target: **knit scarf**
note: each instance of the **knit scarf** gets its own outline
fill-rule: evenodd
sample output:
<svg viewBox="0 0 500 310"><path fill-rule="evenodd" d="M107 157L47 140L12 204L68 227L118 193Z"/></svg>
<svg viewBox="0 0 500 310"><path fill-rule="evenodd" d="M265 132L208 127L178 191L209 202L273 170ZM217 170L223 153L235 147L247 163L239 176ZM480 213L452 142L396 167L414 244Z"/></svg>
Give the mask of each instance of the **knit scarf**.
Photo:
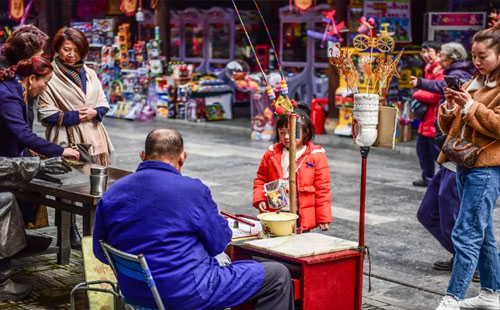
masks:
<svg viewBox="0 0 500 310"><path fill-rule="evenodd" d="M66 64L61 60L59 55L55 57L55 62L59 69L72 81L80 88L83 89L82 81L80 75L80 73L82 69L84 64L82 60L78 62L73 65Z"/></svg>

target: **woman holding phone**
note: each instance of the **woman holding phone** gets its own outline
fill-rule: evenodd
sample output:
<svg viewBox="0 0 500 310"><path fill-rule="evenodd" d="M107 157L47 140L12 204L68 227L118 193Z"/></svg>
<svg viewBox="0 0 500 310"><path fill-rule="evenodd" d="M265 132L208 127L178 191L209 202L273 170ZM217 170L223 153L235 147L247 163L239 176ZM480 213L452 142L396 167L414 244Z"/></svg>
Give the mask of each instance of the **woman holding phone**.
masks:
<svg viewBox="0 0 500 310"><path fill-rule="evenodd" d="M455 254L452 273L446 295L436 310L459 309L500 309L500 263L493 225L492 214L500 193L500 23L490 28L480 31L473 36L472 43L472 55L473 63L477 70L473 80L461 86L459 91L445 88L444 93L446 101L439 108L439 124L444 133L448 135L447 142L453 138L461 138L479 147L485 147L471 169L457 164L457 180L458 192L461 202L458 218L452 231L452 238ZM463 300L477 266L479 272L481 289L478 296ZM442 151L437 161L442 164L448 160Z"/></svg>
<svg viewBox="0 0 500 310"><path fill-rule="evenodd" d="M456 164L451 162L447 162L440 166L439 170L430 181L426 192L417 213L417 217L419 221L440 243L451 255L455 254L451 238L451 233L458 215L460 205L460 201L457 190L456 179ZM447 81L451 79L459 83L459 81L466 81L470 79L474 71L474 67L467 59L467 53L462 44L454 42L441 45L440 60L440 64L444 68L445 80L438 81L412 77L411 81L411 85L420 89L442 95L439 104L441 104L445 101L444 94L444 90L447 86ZM434 262L432 266L433 269L445 271L451 271L453 264L453 257L445 259ZM433 139L440 150L446 137L440 130L436 123L436 137Z"/></svg>

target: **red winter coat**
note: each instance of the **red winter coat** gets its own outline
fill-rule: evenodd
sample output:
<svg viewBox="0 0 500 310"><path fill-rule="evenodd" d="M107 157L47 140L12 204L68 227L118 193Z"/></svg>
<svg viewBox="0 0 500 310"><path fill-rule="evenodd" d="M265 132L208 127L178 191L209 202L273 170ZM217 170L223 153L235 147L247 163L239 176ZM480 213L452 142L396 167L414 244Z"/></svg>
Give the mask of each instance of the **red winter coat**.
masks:
<svg viewBox="0 0 500 310"><path fill-rule="evenodd" d="M305 230L309 230L316 227L321 223L328 223L332 222L330 181L330 171L324 149L320 146L309 142L303 155L296 160L297 169L296 178L298 198L298 204L299 226ZM279 179L283 179L283 170L281 164L283 146L280 142L271 146L263 157L257 172L257 176L254 181L253 194L253 206L257 208L259 203L263 201L267 201L264 191L264 184Z"/></svg>
<svg viewBox="0 0 500 310"><path fill-rule="evenodd" d="M441 98L440 94L430 92L423 90L418 90L413 94L413 98L420 101L428 104L428 108L425 115L421 121L417 132L423 136L433 138L436 136L435 121L437 114L438 104ZM424 78L430 80L444 80L444 71L441 67L438 61L431 64L426 66L424 70L425 71Z"/></svg>

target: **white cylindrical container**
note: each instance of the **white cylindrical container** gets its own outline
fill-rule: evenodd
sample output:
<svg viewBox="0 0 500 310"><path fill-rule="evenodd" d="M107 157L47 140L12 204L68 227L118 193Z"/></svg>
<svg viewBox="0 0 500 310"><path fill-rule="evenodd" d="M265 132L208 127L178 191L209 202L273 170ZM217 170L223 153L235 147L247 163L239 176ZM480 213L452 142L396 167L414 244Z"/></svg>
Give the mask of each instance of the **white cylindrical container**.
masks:
<svg viewBox="0 0 500 310"><path fill-rule="evenodd" d="M379 104L379 96L376 94L354 94L353 121L353 140L358 146L365 147L369 147L376 141L377 135L378 116Z"/></svg>

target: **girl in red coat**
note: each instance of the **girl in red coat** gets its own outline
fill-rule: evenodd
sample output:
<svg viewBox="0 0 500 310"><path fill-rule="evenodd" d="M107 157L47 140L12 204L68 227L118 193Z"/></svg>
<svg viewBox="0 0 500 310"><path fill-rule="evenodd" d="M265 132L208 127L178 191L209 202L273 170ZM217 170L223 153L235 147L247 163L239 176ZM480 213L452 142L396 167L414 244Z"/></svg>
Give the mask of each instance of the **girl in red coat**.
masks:
<svg viewBox="0 0 500 310"><path fill-rule="evenodd" d="M296 140L296 169L297 199L300 230L307 231L319 226L323 230L328 230L332 219L330 181L330 172L324 148L311 142L314 137L313 127L305 107L299 106L296 110L301 123L300 138ZM261 212L269 212L274 210L268 208L267 198L264 191L264 184L279 179L288 180L289 155L288 150L289 144L288 115L279 115L275 123L275 142L264 155L257 172L257 176L254 181L253 194L253 206Z"/></svg>

